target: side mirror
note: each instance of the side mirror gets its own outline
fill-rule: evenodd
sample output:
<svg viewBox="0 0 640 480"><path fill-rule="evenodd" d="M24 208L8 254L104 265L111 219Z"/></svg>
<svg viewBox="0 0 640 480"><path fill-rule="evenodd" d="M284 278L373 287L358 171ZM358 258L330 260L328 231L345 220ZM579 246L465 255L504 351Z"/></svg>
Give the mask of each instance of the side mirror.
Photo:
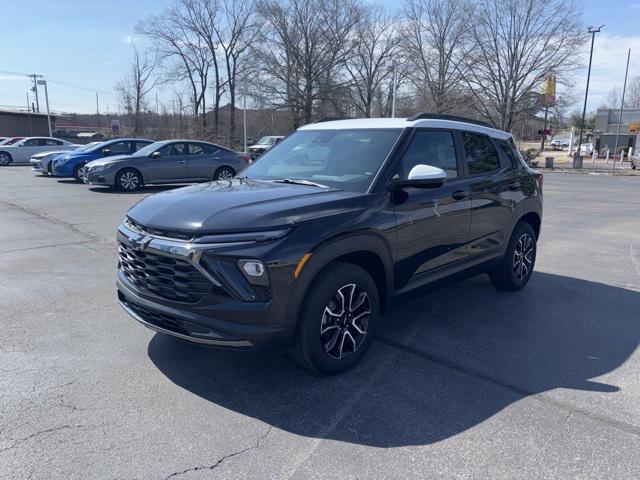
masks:
<svg viewBox="0 0 640 480"><path fill-rule="evenodd" d="M443 186L447 176L445 171L437 167L429 166L431 165L417 164L410 171L407 179L398 179L393 182L394 186L401 188L405 187L424 188L435 188Z"/></svg>
<svg viewBox="0 0 640 480"><path fill-rule="evenodd" d="M109 148L106 148L102 149L102 151L103 155L108 156L110 154L110 150Z"/></svg>
<svg viewBox="0 0 640 480"><path fill-rule="evenodd" d="M159 158L161 155L159 151L154 151L156 152L152 152L149 156L151 158Z"/></svg>

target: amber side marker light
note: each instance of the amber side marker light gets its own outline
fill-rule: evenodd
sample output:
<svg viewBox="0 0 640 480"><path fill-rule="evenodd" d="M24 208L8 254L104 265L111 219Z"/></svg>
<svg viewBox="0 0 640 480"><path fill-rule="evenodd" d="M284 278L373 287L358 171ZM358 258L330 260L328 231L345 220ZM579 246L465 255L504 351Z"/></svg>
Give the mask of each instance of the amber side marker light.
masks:
<svg viewBox="0 0 640 480"><path fill-rule="evenodd" d="M298 263L294 272L294 278L297 278L308 260L311 257L311 253L306 253L300 260Z"/></svg>

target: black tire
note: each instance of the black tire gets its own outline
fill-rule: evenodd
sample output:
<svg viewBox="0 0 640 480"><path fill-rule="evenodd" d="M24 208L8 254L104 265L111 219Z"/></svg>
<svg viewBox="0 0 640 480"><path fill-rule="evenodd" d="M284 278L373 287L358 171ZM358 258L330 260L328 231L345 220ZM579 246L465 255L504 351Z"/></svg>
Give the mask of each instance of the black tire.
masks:
<svg viewBox="0 0 640 480"><path fill-rule="evenodd" d="M78 166L74 167L73 174L73 176L76 182L82 182L82 179L80 175L80 171L83 167L83 165L76 165Z"/></svg>
<svg viewBox="0 0 640 480"><path fill-rule="evenodd" d="M307 292L300 311L294 344L290 351L293 358L304 367L314 372L328 375L341 373L355 366L363 357L371 343L379 316L379 296L375 282L367 271L353 264L334 262L322 270L314 280ZM340 304L340 298L347 302ZM332 315L340 312L342 316Z"/></svg>
<svg viewBox="0 0 640 480"><path fill-rule="evenodd" d="M46 168L45 174L52 175L52 161L49 161Z"/></svg>
<svg viewBox="0 0 640 480"><path fill-rule="evenodd" d="M7 166L11 164L12 162L12 158L10 154L5 152L0 152L0 166Z"/></svg>
<svg viewBox="0 0 640 480"><path fill-rule="evenodd" d="M118 189L131 192L139 189L142 185L142 178L140 174L137 170L130 168L126 168L121 170L116 174L115 181L116 186Z"/></svg>
<svg viewBox="0 0 640 480"><path fill-rule="evenodd" d="M523 222L519 222L514 229L505 254L498 268L489 274L491 281L496 288L507 291L516 291L521 289L528 283L533 271L537 250L537 240L535 232L533 228L529 223Z"/></svg>
<svg viewBox="0 0 640 480"><path fill-rule="evenodd" d="M235 177L236 173L234 169L228 166L223 166L218 168L215 172L214 176L214 180L227 180L232 178Z"/></svg>

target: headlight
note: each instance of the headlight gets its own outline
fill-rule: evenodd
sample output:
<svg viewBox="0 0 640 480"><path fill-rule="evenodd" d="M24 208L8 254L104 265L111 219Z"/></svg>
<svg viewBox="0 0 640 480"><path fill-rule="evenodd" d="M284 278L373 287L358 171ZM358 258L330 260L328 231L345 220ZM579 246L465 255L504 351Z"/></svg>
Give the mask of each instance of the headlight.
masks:
<svg viewBox="0 0 640 480"><path fill-rule="evenodd" d="M104 170L108 165L96 165L98 166L93 166L88 168L89 171L92 172L99 172Z"/></svg>

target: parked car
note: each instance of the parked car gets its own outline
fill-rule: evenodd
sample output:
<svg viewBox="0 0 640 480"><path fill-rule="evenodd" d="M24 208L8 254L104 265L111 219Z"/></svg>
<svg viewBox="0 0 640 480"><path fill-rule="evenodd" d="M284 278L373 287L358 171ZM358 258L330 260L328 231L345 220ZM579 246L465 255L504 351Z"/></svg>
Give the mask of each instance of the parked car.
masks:
<svg viewBox="0 0 640 480"><path fill-rule="evenodd" d="M118 230L119 264L117 272L118 299L126 311L149 329L200 344L241 349L289 349L297 360L311 370L327 374L342 372L358 363L373 339L381 311L390 310L395 300L422 287L486 272L497 288L514 292L526 286L534 267L542 214L542 175L529 168L521 158L510 134L471 120L432 114L419 114L407 119L365 119L319 122L302 127L275 146L233 180L196 185L149 196L130 209Z"/></svg>
<svg viewBox="0 0 640 480"><path fill-rule="evenodd" d="M85 181L90 184L111 186L124 190L133 191L145 184L158 184L187 183L221 179L230 179L247 166L251 159L247 156L208 142L185 140L168 140L150 144L130 156L116 156L90 162L85 169Z"/></svg>
<svg viewBox="0 0 640 480"><path fill-rule="evenodd" d="M550 146L555 150L561 150L565 147L568 147L569 143L567 139L561 138L555 138L550 142Z"/></svg>
<svg viewBox="0 0 640 480"><path fill-rule="evenodd" d="M42 152L32 155L29 162L32 168L30 169L33 171L41 174L46 175L51 173L51 163L57 156L61 155L65 155L69 153L68 151L59 151L46 152ZM75 150L77 151L81 149Z"/></svg>
<svg viewBox="0 0 640 480"><path fill-rule="evenodd" d="M12 144L0 146L0 166L5 166L11 164L29 164L31 156L37 153L49 151L55 151L74 150L80 146L67 141L50 137L27 137Z"/></svg>
<svg viewBox="0 0 640 480"><path fill-rule="evenodd" d="M52 172L54 176L61 177L72 177L79 181L83 180L84 168L86 164L94 160L110 157L128 156L145 147L153 143L151 140L135 138L121 138L102 142L96 142L89 148L82 150L80 149L58 157L53 159Z"/></svg>
<svg viewBox="0 0 640 480"><path fill-rule="evenodd" d="M254 145L251 145L248 150L250 155L252 159L255 159L271 148L285 137L281 136L264 136Z"/></svg>
<svg viewBox="0 0 640 480"><path fill-rule="evenodd" d="M5 138L1 141L0 142L0 146L5 145L11 145L23 139L25 137L7 137L9 138Z"/></svg>

